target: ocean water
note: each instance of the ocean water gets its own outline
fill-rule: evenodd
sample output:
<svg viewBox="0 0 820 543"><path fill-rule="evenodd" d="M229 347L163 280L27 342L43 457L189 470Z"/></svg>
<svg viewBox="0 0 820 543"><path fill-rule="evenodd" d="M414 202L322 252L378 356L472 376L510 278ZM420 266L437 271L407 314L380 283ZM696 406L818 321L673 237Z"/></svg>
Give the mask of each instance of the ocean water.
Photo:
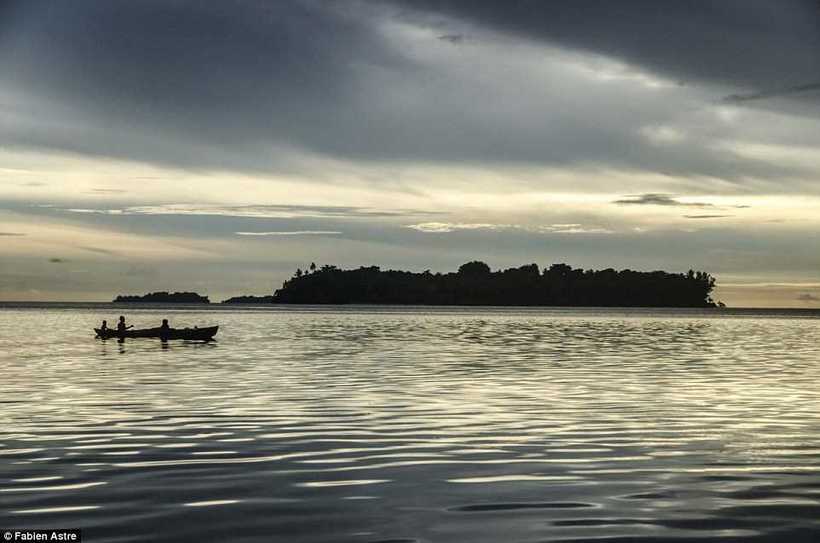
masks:
<svg viewBox="0 0 820 543"><path fill-rule="evenodd" d="M165 316L178 326L220 324L218 341L207 344L150 340L96 341L90 328L126 310L104 305L27 307L0 305L0 528L82 528L85 541L486 542L601 541L819 541L820 533L820 318L810 312L367 308L320 308L256 309L128 308L131 323L153 327Z"/></svg>

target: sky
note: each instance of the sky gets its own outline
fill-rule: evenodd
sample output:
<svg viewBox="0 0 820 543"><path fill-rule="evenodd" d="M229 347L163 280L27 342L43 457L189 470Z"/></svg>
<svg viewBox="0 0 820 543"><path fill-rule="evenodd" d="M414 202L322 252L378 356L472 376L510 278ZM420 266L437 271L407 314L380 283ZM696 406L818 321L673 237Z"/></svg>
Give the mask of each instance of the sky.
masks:
<svg viewBox="0 0 820 543"><path fill-rule="evenodd" d="M813 0L574 0L570 2L471 0L240 0L213 2L187 0L0 0L0 300L108 301L116 295L192 289L217 301L236 294L269 294L297 269L312 263L450 272L468 260L481 259L494 268L565 262L575 267L673 271L705 270L717 277L716 297L730 306L820 307L820 4Z"/></svg>

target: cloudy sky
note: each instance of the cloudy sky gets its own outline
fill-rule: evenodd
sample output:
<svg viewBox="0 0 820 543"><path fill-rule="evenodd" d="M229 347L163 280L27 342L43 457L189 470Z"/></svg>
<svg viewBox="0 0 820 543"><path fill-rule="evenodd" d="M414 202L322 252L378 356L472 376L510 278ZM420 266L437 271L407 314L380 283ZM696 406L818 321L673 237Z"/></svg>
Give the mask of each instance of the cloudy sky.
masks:
<svg viewBox="0 0 820 543"><path fill-rule="evenodd" d="M576 0L564 2L477 0L242 0L211 2L188 0L1 0L0 5L0 300L108 300L118 293L187 289L219 299L235 294L268 294L296 269L310 263L446 271L475 258L497 267L565 262L577 267L711 271L718 279L717 297L732 306L820 307L820 5L814 0Z"/></svg>

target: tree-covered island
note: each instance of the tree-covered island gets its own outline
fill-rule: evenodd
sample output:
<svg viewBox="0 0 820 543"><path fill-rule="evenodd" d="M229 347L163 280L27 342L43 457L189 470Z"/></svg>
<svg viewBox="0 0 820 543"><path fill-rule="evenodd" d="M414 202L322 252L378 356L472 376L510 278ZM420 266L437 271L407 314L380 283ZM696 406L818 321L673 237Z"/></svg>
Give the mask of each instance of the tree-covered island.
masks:
<svg viewBox="0 0 820 543"><path fill-rule="evenodd" d="M155 292L143 295L119 295L113 301L113 303L195 303L206 304L210 303L209 298L193 292L177 292L171 293L163 291L161 292Z"/></svg>
<svg viewBox="0 0 820 543"><path fill-rule="evenodd" d="M710 295L715 285L715 279L706 272L690 270L686 273L648 272L609 269L599 270L576 269L566 264L554 264L542 271L535 263L493 272L484 262L474 261L462 265L457 272L441 273L382 270L376 266L347 270L328 265L317 268L313 264L307 273L300 270L269 298L271 303L292 304L385 304L410 305L565 306L644 307L716 307ZM252 303L263 298L246 297ZM233 303L242 303L240 298L234 298Z"/></svg>
<svg viewBox="0 0 820 543"><path fill-rule="evenodd" d="M261 296L245 295L228 298L220 303L227 304L267 304L274 303L274 297L270 295Z"/></svg>

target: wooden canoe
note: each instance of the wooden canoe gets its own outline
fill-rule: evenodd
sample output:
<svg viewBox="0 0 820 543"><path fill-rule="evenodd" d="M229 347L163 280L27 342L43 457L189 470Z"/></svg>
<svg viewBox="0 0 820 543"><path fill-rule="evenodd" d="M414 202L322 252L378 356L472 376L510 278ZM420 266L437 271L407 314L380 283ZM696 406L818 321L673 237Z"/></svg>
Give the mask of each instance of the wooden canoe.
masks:
<svg viewBox="0 0 820 543"><path fill-rule="evenodd" d="M102 339L121 338L151 338L192 340L207 341L213 339L218 330L218 326L211 327L193 328L186 328L180 329L170 328L164 334L160 327L144 329L132 329L126 330L123 334L119 334L115 329L108 329L104 331L97 328L94 329L97 337Z"/></svg>

